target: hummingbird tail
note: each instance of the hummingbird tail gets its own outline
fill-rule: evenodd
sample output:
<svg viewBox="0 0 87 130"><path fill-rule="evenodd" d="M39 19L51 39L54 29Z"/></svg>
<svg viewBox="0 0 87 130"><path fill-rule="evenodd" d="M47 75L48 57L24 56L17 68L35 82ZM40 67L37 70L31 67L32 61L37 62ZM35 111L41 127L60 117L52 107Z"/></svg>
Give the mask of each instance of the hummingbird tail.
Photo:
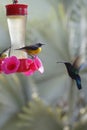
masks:
<svg viewBox="0 0 87 130"><path fill-rule="evenodd" d="M76 81L77 87L79 90L82 89L81 80L80 76L78 74L76 77Z"/></svg>

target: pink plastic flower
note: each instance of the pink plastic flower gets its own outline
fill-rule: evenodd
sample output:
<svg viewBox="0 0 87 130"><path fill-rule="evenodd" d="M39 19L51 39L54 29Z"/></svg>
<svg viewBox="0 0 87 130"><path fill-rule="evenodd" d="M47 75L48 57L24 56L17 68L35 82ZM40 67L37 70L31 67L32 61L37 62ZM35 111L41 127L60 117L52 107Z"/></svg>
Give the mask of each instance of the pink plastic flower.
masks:
<svg viewBox="0 0 87 130"><path fill-rule="evenodd" d="M4 59L5 58L0 58L0 73L2 73L2 69L1 66Z"/></svg>
<svg viewBox="0 0 87 130"><path fill-rule="evenodd" d="M27 76L31 75L36 71L40 71L38 72L43 73L44 72L44 68L42 63L40 59L37 57L34 58L34 60L33 58L31 63L30 60L27 61L29 65L29 70L23 73Z"/></svg>
<svg viewBox="0 0 87 130"><path fill-rule="evenodd" d="M8 74L13 73L17 71L20 64L20 61L14 56L7 58L4 59L1 66L2 70L5 74Z"/></svg>
<svg viewBox="0 0 87 130"><path fill-rule="evenodd" d="M34 60L27 58L29 59L24 58L26 59L19 59L20 63L20 65L17 71L18 72L25 72L29 70L30 66L30 65L33 61Z"/></svg>

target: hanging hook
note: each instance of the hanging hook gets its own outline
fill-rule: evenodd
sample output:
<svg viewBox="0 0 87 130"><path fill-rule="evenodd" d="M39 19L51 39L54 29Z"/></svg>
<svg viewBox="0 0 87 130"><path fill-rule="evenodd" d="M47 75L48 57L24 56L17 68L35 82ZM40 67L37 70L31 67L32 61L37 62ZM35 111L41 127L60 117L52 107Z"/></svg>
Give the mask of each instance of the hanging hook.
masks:
<svg viewBox="0 0 87 130"><path fill-rule="evenodd" d="M19 3L18 2L18 0L13 0L13 4Z"/></svg>

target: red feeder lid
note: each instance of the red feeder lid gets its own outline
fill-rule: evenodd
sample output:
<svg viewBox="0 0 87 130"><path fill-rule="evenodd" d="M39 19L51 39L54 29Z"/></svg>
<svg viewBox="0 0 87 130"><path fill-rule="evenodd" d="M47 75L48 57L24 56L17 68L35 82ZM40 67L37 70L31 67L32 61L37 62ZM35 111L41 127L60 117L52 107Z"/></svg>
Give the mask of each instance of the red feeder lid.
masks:
<svg viewBox="0 0 87 130"><path fill-rule="evenodd" d="M22 4L8 4L10 5L6 5L6 13L7 17L9 15L27 15L27 9L28 5Z"/></svg>

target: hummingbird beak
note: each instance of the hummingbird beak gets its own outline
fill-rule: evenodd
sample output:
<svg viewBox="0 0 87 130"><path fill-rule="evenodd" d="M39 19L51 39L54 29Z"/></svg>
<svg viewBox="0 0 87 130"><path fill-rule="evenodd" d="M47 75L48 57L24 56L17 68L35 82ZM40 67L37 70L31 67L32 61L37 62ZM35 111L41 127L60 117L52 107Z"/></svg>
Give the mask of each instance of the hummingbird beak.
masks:
<svg viewBox="0 0 87 130"><path fill-rule="evenodd" d="M41 43L42 45L46 45L47 44Z"/></svg>
<svg viewBox="0 0 87 130"><path fill-rule="evenodd" d="M58 63L67 63L65 62L55 62Z"/></svg>

